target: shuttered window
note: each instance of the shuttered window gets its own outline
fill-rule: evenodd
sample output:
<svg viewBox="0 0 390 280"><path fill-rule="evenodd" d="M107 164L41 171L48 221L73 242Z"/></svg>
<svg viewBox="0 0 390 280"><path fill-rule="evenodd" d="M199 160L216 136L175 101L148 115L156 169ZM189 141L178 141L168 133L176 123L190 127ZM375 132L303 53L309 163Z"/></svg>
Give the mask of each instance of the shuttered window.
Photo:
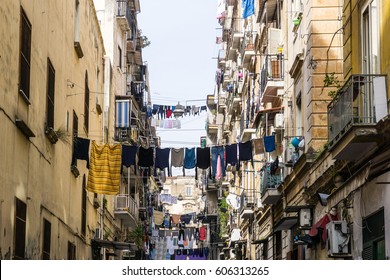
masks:
<svg viewBox="0 0 390 280"><path fill-rule="evenodd" d="M47 64L47 102L46 123L48 128L53 128L54 130L54 105L55 85L55 70L50 60L51 59L48 59Z"/></svg>
<svg viewBox="0 0 390 280"><path fill-rule="evenodd" d="M16 197L15 204L15 220L14 241L14 259L24 259L25 257L24 253L25 251L26 228L26 215L27 207L25 203L17 198Z"/></svg>
<svg viewBox="0 0 390 280"><path fill-rule="evenodd" d="M30 71L31 49L31 43L32 25L28 19L26 14L22 8L21 11L21 15L20 38L20 51L19 74L19 91L27 101L30 97Z"/></svg>
<svg viewBox="0 0 390 280"><path fill-rule="evenodd" d="M50 260L51 239L51 223L45 219L44 218L43 227L43 246L42 259L45 260Z"/></svg>
<svg viewBox="0 0 390 280"><path fill-rule="evenodd" d="M377 212L363 219L362 223L363 225L363 247L362 258L365 260L386 260L385 245L385 231L384 214L384 210L382 209Z"/></svg>

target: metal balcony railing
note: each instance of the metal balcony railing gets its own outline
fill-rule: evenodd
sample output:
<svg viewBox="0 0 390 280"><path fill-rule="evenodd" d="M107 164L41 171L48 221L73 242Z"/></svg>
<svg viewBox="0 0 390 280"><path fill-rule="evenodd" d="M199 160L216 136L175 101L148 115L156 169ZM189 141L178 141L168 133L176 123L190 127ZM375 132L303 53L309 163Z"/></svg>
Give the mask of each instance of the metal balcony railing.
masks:
<svg viewBox="0 0 390 280"><path fill-rule="evenodd" d="M271 81L280 81L284 80L284 59L283 54L268 54L270 55L266 55L266 59L262 69L261 71L260 84L261 88L261 92L264 92L268 82Z"/></svg>
<svg viewBox="0 0 390 280"><path fill-rule="evenodd" d="M342 134L347 132L350 127L354 125L375 125L380 119L388 114L387 101L387 96L386 75L361 75L352 75L338 91L336 96L328 106L328 137L329 143L333 143L335 139Z"/></svg>
<svg viewBox="0 0 390 280"><path fill-rule="evenodd" d="M126 194L120 194L115 196L115 211L126 211L135 218L138 219L139 207L137 203L130 195Z"/></svg>
<svg viewBox="0 0 390 280"><path fill-rule="evenodd" d="M260 190L263 196L267 189L274 189L278 187L281 183L282 179L280 174L278 173L273 174L271 166L273 164L268 162L265 165L263 170L261 174Z"/></svg>
<svg viewBox="0 0 390 280"><path fill-rule="evenodd" d="M131 16L131 11L128 6L128 1L126 0L117 0L116 3L117 3L116 8L116 17L125 17L127 20L129 27L133 23L132 14Z"/></svg>

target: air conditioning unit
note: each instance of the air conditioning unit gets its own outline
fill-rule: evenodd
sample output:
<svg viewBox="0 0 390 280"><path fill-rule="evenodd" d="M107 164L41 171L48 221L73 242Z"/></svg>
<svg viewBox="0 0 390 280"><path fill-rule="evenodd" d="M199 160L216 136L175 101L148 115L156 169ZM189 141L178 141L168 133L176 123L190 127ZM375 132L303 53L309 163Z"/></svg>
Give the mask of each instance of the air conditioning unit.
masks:
<svg viewBox="0 0 390 280"><path fill-rule="evenodd" d="M280 113L276 113L278 114L275 114L274 123L274 128L277 129L282 129L284 126L284 114Z"/></svg>
<svg viewBox="0 0 390 280"><path fill-rule="evenodd" d="M350 235L348 227L346 221L331 221L326 225L327 237L327 249L329 257L347 257L351 255L350 240Z"/></svg>
<svg viewBox="0 0 390 280"><path fill-rule="evenodd" d="M101 232L100 228L96 228L95 230L94 239L101 239Z"/></svg>

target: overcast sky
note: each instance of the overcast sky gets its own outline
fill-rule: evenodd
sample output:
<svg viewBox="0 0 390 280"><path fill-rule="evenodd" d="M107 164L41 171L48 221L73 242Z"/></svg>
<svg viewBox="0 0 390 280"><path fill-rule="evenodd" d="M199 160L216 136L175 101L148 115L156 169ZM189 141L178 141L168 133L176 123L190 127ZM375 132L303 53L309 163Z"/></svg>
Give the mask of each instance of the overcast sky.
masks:
<svg viewBox="0 0 390 280"><path fill-rule="evenodd" d="M147 36L151 44L143 50L143 59L148 65L150 90L153 104L166 105L175 105L179 102L183 105L194 105L199 106L206 105L206 95L214 93L215 73L217 66L217 55L219 47L216 43L216 38L221 32L216 16L217 0L140 0L141 12L138 16L138 26L144 36ZM193 116L181 118L182 129L158 129L156 134L162 138L162 147L190 147L199 146L199 138L206 135L205 128L206 111L199 116Z"/></svg>

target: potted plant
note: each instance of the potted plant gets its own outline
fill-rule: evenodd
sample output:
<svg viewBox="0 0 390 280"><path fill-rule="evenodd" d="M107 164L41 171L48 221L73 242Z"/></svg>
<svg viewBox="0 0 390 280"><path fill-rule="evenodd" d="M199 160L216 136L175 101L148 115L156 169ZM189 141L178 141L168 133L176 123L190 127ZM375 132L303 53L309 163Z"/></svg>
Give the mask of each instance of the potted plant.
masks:
<svg viewBox="0 0 390 280"><path fill-rule="evenodd" d="M144 237L144 233L143 228L141 224L138 224L128 235L128 239L133 242L134 242L137 248L136 254L136 259L142 259L142 252Z"/></svg>

